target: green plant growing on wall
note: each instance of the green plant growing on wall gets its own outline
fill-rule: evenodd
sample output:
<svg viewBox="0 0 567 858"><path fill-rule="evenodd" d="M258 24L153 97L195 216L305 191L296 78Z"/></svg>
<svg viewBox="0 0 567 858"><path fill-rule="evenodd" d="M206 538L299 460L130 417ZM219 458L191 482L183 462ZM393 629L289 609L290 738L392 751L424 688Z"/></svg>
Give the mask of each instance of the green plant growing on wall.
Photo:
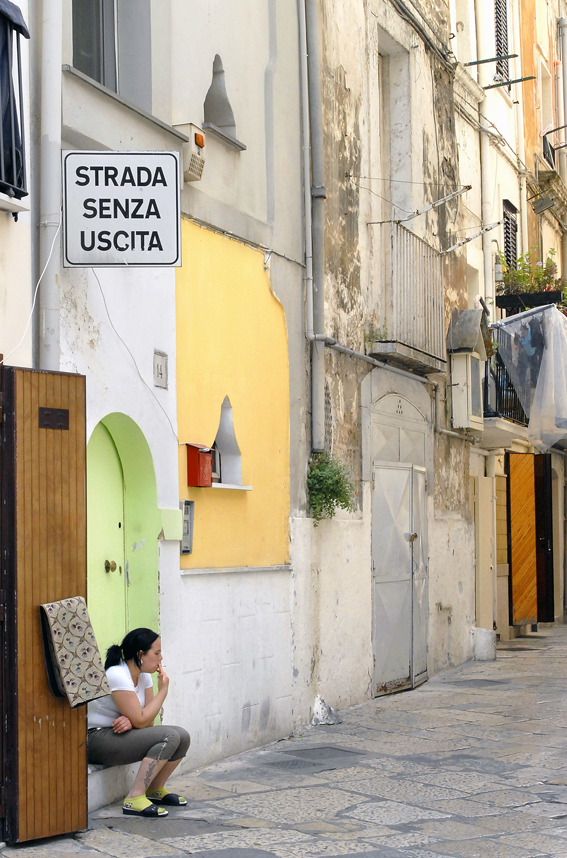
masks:
<svg viewBox="0 0 567 858"><path fill-rule="evenodd" d="M339 461L326 453L314 454L308 466L307 481L308 498L314 521L314 526L317 527L320 520L324 518L330 519L334 516L338 507L352 512L354 505L354 499L355 489L348 469Z"/></svg>
<svg viewBox="0 0 567 858"><path fill-rule="evenodd" d="M562 278L557 276L558 268L555 259L555 249L549 249L545 262L540 260L532 264L533 253L537 248L532 248L530 252L520 255L517 260L515 268L507 264L504 253L500 252L503 274L503 280L497 284L497 294L503 295L510 294L532 293L556 290L565 291L566 281Z"/></svg>

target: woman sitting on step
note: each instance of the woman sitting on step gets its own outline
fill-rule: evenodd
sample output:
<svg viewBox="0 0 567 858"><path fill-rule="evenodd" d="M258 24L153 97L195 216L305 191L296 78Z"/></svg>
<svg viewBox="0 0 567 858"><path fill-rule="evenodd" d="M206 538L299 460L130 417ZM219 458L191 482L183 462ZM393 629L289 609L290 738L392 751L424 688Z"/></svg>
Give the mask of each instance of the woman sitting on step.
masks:
<svg viewBox="0 0 567 858"><path fill-rule="evenodd" d="M165 784L187 752L190 744L190 737L185 728L153 725L168 693L169 679L162 666L161 640L155 632L146 628L138 628L128 633L120 645L113 645L107 651L105 669L112 694L93 701L89 704L88 719L88 759L90 763L108 766L124 765L142 761L130 791L123 802L123 814L159 818L169 815L162 805L179 806L188 804L183 797L168 791ZM157 673L158 693L154 695L151 675Z"/></svg>

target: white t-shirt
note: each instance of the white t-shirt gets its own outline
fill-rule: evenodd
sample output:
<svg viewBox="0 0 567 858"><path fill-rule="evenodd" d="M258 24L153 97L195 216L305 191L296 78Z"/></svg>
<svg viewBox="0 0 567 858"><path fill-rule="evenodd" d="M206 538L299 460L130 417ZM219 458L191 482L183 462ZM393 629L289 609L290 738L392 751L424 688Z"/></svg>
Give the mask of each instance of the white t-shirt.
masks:
<svg viewBox="0 0 567 858"><path fill-rule="evenodd" d="M134 691L137 695L143 708L146 702L145 697L145 689L153 687L151 675L143 672L139 674L138 684L134 685L128 666L124 661L119 664L111 667L106 672L107 677L111 691ZM111 727L114 720L121 715L111 695L107 695L90 702L88 706L88 728L101 727Z"/></svg>

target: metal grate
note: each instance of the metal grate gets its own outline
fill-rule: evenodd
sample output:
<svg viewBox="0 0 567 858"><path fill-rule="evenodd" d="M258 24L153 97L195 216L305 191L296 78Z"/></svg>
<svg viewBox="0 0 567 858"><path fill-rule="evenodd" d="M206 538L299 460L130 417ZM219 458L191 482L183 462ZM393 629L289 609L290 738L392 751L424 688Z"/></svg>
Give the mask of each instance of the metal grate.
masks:
<svg viewBox="0 0 567 858"><path fill-rule="evenodd" d="M400 224L382 224L382 236L386 305L383 310L383 327L388 341L396 341L445 362L444 323L444 308L442 258L437 250Z"/></svg>
<svg viewBox="0 0 567 858"><path fill-rule="evenodd" d="M505 346L503 332L496 328L491 328L491 334L497 345L495 353L486 363L485 368L484 391L484 418L501 417L512 421L523 426L527 426L529 422L505 365L499 353L499 347Z"/></svg>

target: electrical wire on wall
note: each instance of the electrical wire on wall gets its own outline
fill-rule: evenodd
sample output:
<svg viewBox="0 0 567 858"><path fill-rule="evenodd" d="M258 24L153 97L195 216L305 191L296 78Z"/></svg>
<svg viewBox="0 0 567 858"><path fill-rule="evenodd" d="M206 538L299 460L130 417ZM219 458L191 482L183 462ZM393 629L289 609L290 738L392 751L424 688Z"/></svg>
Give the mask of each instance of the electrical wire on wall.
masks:
<svg viewBox="0 0 567 858"><path fill-rule="evenodd" d="M60 209L58 226L53 239L46 263L40 275L34 290L32 305L23 334L17 345L6 355L0 360L0 365L4 364L9 357L16 352L23 342L28 331L33 315L35 307L40 284L51 259L57 238L61 229L62 223L62 212Z"/></svg>
<svg viewBox="0 0 567 858"><path fill-rule="evenodd" d="M167 412L153 391L144 378L139 368L135 358L132 352L116 328L112 320L101 283L95 269L90 269L98 284L108 319L111 326L114 332L127 351L131 358L140 379L155 400L167 419L172 432L179 445L179 439L171 420Z"/></svg>

